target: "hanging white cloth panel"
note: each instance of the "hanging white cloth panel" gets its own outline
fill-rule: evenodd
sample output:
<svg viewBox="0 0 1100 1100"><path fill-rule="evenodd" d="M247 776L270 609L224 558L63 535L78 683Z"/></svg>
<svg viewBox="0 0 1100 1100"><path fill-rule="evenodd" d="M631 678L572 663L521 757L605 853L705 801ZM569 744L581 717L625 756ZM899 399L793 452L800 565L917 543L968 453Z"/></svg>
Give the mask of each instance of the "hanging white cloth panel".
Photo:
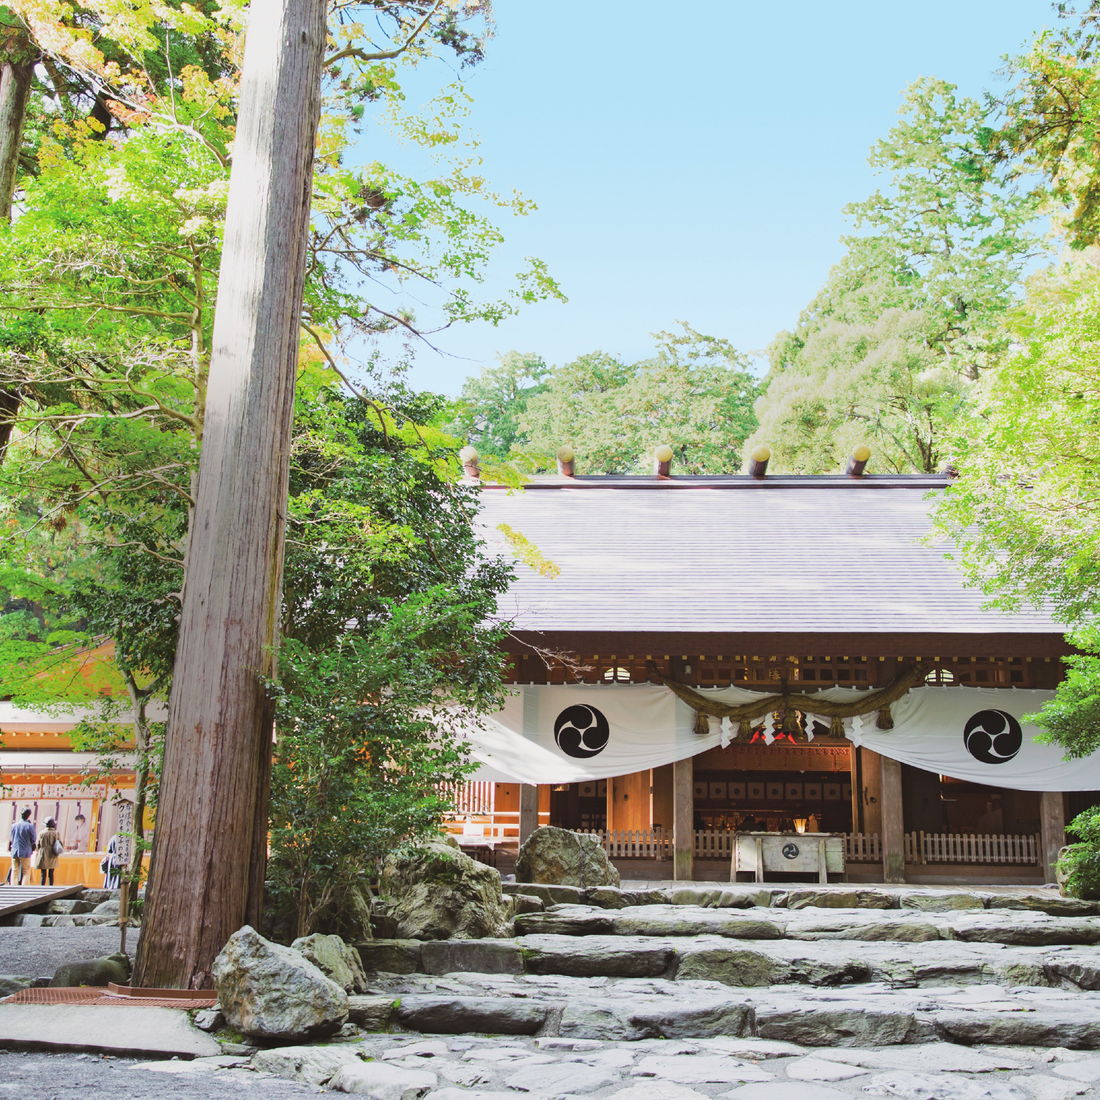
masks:
<svg viewBox="0 0 1100 1100"><path fill-rule="evenodd" d="M529 685L516 689L502 711L465 732L474 757L500 774L523 783L562 783L611 777L646 770L684 759L718 746L731 731L728 723L710 720L705 736L694 732L695 712L664 687L653 685ZM993 786L1036 791L1100 790L1100 754L1073 761L1063 761L1061 748L1034 741L1040 730L1022 721L1022 716L1039 710L1052 693L1044 691L931 686L914 689L891 706L894 729L878 731L874 713L844 721L852 742L923 770ZM699 692L731 705L758 700L762 695L736 687ZM848 701L866 694L858 689L832 688L818 693L823 700Z"/></svg>

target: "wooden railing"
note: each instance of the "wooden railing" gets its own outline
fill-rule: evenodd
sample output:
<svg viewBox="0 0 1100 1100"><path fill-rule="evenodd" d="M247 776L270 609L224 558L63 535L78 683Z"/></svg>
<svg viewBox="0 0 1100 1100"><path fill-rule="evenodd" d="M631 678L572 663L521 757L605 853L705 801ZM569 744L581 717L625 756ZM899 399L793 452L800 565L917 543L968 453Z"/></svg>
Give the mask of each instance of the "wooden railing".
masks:
<svg viewBox="0 0 1100 1100"><path fill-rule="evenodd" d="M988 834L936 834L920 832L908 835L916 838L920 861L928 863L1013 864L1033 864L1038 863L1039 839L1035 834L1012 835Z"/></svg>
<svg viewBox="0 0 1100 1100"><path fill-rule="evenodd" d="M912 831L904 834L904 857L908 864L948 863L977 865L1006 864L1028 865L1038 863L1039 837L1033 834L1011 835L987 834L943 834ZM670 832L659 829L579 831L598 838L611 859L672 860L673 839ZM481 821L452 822L448 828L467 842L486 841L519 843L519 811L495 811L484 815ZM725 830L694 830L694 856L700 860L729 861L736 833ZM846 863L880 863L882 859L881 836L876 833L844 833ZM538 824L548 824L548 812L541 811Z"/></svg>
<svg viewBox="0 0 1100 1100"><path fill-rule="evenodd" d="M704 829L694 831L694 853L696 858L727 861L731 858L733 839L736 834L727 830Z"/></svg>
<svg viewBox="0 0 1100 1100"><path fill-rule="evenodd" d="M847 833L845 837L845 856L846 862L881 862L882 858L880 836L876 833Z"/></svg>
<svg viewBox="0 0 1100 1100"><path fill-rule="evenodd" d="M475 816L490 816L494 811L494 783L489 781L468 781L451 785L445 785L440 788L441 793L451 798L455 806L455 815L464 817Z"/></svg>

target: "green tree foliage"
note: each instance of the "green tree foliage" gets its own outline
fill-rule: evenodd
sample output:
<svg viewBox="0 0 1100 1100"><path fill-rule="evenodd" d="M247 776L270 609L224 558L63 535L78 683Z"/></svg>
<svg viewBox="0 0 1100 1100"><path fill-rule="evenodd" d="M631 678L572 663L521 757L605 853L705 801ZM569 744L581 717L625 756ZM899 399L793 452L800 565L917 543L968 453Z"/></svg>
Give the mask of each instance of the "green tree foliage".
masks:
<svg viewBox="0 0 1100 1100"><path fill-rule="evenodd" d="M974 414L959 431L958 467L961 475L949 491L943 515L955 531L967 574L1001 604L1013 608L1022 602L1049 603L1066 623L1089 621L1100 606L1100 506L1094 493L1100 466L1097 425L1100 396L1100 279L1091 263L1057 269L1033 277L1025 303L1012 318L1013 347L1000 368L983 381Z"/></svg>
<svg viewBox="0 0 1100 1100"><path fill-rule="evenodd" d="M459 398L443 411L448 431L475 446L482 456L505 461L527 441L519 425L530 399L545 389L545 378L549 370L541 356L510 351L501 356L498 365L484 368L479 375L466 379Z"/></svg>
<svg viewBox="0 0 1100 1100"><path fill-rule="evenodd" d="M950 487L940 511L940 522L956 541L964 571L998 603L1011 609L1027 603L1049 607L1073 632L1069 638L1085 652L1070 660L1068 677L1037 719L1072 756L1086 755L1100 746L1100 727L1095 723L1100 697L1100 614L1100 508L1094 492L1100 472L1100 278L1091 251L1072 263L1034 276L1008 331L1013 343L1000 368L983 379L974 415L960 428L957 461L960 476Z"/></svg>
<svg viewBox="0 0 1100 1100"><path fill-rule="evenodd" d="M1061 23L1039 35L1028 53L1013 62L1010 72L1014 80L1008 93L995 102L1001 114L991 137L991 149L1009 175L1032 184L1051 197L1051 211L1072 248L1083 249L1100 242L1100 158L1097 151L1100 134L1100 4L1091 0L1080 8L1071 3L1059 4Z"/></svg>
<svg viewBox="0 0 1100 1100"><path fill-rule="evenodd" d="M468 769L457 730L472 714L498 704L502 689L499 644L504 627L493 622L497 596L507 587L512 571L502 559L489 557L475 533L476 494L456 483L457 464L448 440L415 424L432 418L433 401L398 392L389 394L387 407L322 391L313 399L300 402L292 474L280 681L272 686L277 706L278 743L272 789L272 856L269 872L277 903L296 935L334 924L344 893L372 879L376 861L402 840L431 834L450 803L444 786L460 781Z"/></svg>
<svg viewBox="0 0 1100 1100"><path fill-rule="evenodd" d="M1100 899L1100 808L1094 807L1079 814L1070 822L1069 831L1077 838L1076 842L1069 845L1059 858L1058 871L1066 876L1065 889L1070 896L1086 899Z"/></svg>
<svg viewBox="0 0 1100 1100"><path fill-rule="evenodd" d="M558 447L569 445L575 453L579 473L625 473L651 470L653 448L666 443L673 447L675 468L680 473L726 473L737 464L742 444L755 425L752 405L760 389L748 368L748 361L726 340L702 334L682 322L681 331L656 333L657 351L653 357L629 365L604 352L592 352L562 366L547 368L538 357L513 352L468 383L448 422L448 430L473 443L486 455L537 470L553 470Z"/></svg>
<svg viewBox="0 0 1100 1100"><path fill-rule="evenodd" d="M946 82L928 79L917 82L905 95L899 124L871 151L870 164L889 176L890 187L847 209L863 235L845 238L847 253L791 333L781 333L771 348L767 390L758 407L760 425L751 442L771 445L777 469L820 473L841 468L855 442L872 445L877 467L900 471L933 471L951 451L952 425L965 406L970 387L1005 346L1002 318L1011 304L1022 268L1037 248L1029 227L1035 215L1035 199L997 185L991 176L985 111Z"/></svg>

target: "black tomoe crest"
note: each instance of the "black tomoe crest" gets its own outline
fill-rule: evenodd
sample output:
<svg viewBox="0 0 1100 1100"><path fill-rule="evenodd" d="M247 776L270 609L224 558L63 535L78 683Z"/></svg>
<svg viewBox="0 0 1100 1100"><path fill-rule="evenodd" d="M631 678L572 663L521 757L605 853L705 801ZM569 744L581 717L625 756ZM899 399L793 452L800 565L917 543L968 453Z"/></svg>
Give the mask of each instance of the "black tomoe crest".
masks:
<svg viewBox="0 0 1100 1100"><path fill-rule="evenodd" d="M590 705L576 704L565 708L557 718L554 725L555 741L562 752L571 757L583 759L592 757L603 751L609 740L609 724L602 712Z"/></svg>
<svg viewBox="0 0 1100 1100"><path fill-rule="evenodd" d="M1023 734L1019 721L1012 715L1000 710L988 709L976 713L966 722L963 733L964 746L975 759L986 764L1003 764L1013 759L1022 748Z"/></svg>

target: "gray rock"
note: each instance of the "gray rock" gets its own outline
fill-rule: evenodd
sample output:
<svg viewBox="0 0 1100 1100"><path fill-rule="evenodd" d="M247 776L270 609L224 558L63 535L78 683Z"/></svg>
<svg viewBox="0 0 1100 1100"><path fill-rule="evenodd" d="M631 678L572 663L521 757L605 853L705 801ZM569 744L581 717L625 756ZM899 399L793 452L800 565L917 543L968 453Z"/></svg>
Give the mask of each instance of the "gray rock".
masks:
<svg viewBox="0 0 1100 1100"><path fill-rule="evenodd" d="M872 1009L815 1006L801 1010L757 1009L758 1033L761 1037L780 1039L811 1047L878 1046L912 1042L921 1034L915 1015L903 1009L895 1012Z"/></svg>
<svg viewBox="0 0 1100 1100"><path fill-rule="evenodd" d="M727 997L712 994L672 1000L650 1006L642 997L630 1001L605 999L598 1001L571 999L564 1005L558 1031L561 1035L617 1041L626 1040L691 1038L746 1035L752 1031L754 1016L750 1005Z"/></svg>
<svg viewBox="0 0 1100 1100"><path fill-rule="evenodd" d="M92 912L95 906L92 902L82 898L63 898L52 901L47 907L47 914L82 914ZM114 912L117 916L117 906Z"/></svg>
<svg viewBox="0 0 1100 1100"><path fill-rule="evenodd" d="M611 915L581 907L564 906L554 911L516 916L515 929L517 935L523 935L540 933L582 936L593 934L612 934L616 929L616 923Z"/></svg>
<svg viewBox="0 0 1100 1100"><path fill-rule="evenodd" d="M1082 1007L1082 1011L1075 1014L1056 1015L1050 1012L1024 1011L974 1011L959 1013L945 1012L937 1014L934 1021L937 1032L943 1037L962 1044L983 1044L1025 1046L1062 1046L1086 1050L1100 1047L1100 1018L1091 1015Z"/></svg>
<svg viewBox="0 0 1100 1100"><path fill-rule="evenodd" d="M395 1017L406 1028L432 1034L484 1033L507 1035L532 1035L542 1027L547 1018L548 1008L543 1004L489 997L439 997L414 995L402 998L395 1010Z"/></svg>
<svg viewBox="0 0 1100 1100"><path fill-rule="evenodd" d="M504 901L498 872L442 842L393 856L383 866L379 891L388 901L397 926L397 937L424 940L502 936L511 934L510 915Z"/></svg>
<svg viewBox="0 0 1100 1100"><path fill-rule="evenodd" d="M90 960L65 964L58 968L50 982L51 987L67 988L85 986L104 987L111 983L126 984L129 980L131 972L130 959L121 953Z"/></svg>
<svg viewBox="0 0 1100 1100"><path fill-rule="evenodd" d="M931 912L936 912L985 908L989 896L969 891L949 892L925 892L911 891L903 894L899 899L900 908Z"/></svg>
<svg viewBox="0 0 1100 1100"><path fill-rule="evenodd" d="M788 891L786 907L790 909L815 908L890 909L896 907L897 899L895 895L886 891L863 888L825 890L815 889L801 889Z"/></svg>
<svg viewBox="0 0 1100 1100"><path fill-rule="evenodd" d="M565 885L579 887L620 886L620 874L608 858L599 839L551 826L543 826L536 829L520 847L516 865L516 881Z"/></svg>
<svg viewBox="0 0 1100 1100"><path fill-rule="evenodd" d="M724 886L690 885L673 887L664 891L664 900L673 905L698 906L709 908L736 908L769 907L777 904L786 897L786 892L778 888L731 884L728 888Z"/></svg>
<svg viewBox="0 0 1100 1100"><path fill-rule="evenodd" d="M863 1090L872 1094L898 1097L907 1100L1017 1100L1025 1100L1027 1094L1009 1083L937 1073L909 1073L901 1071L874 1076L863 1086Z"/></svg>
<svg viewBox="0 0 1100 1100"><path fill-rule="evenodd" d="M356 950L338 936L316 933L309 936L296 939L291 946L348 993L361 992L368 987L360 958Z"/></svg>
<svg viewBox="0 0 1100 1100"><path fill-rule="evenodd" d="M542 911L544 907L544 902L537 895L524 893L515 893L504 895L512 897L515 915L530 913L537 913Z"/></svg>
<svg viewBox="0 0 1100 1100"><path fill-rule="evenodd" d="M471 1100L471 1094L468 1088L459 1088L446 1087L432 1091L430 1100ZM514 1091L503 1092L478 1089L476 1093L477 1100L516 1100L516 1095Z"/></svg>
<svg viewBox="0 0 1100 1100"><path fill-rule="evenodd" d="M754 1065L721 1055L682 1054L678 1055L654 1055L641 1059L635 1070L637 1076L649 1076L669 1080L678 1084L696 1084L770 1081L774 1079L772 1074Z"/></svg>
<svg viewBox="0 0 1100 1100"><path fill-rule="evenodd" d="M766 986L783 983L789 979L790 969L787 965L759 951L719 948L690 951L682 957L676 972L677 980L703 980L714 981L733 986L747 987Z"/></svg>
<svg viewBox="0 0 1100 1100"><path fill-rule="evenodd" d="M977 1051L972 1048L944 1042L860 1050L855 1048L815 1051L815 1057L873 1069L907 1069L920 1072L933 1064L938 1072L985 1073L1022 1068L1025 1064L1014 1051L1013 1056Z"/></svg>
<svg viewBox="0 0 1100 1100"><path fill-rule="evenodd" d="M771 1083L756 1083L745 1085L719 1095L734 1100L847 1100L848 1094L824 1085L802 1082L787 1082L775 1081Z"/></svg>
<svg viewBox="0 0 1100 1100"><path fill-rule="evenodd" d="M307 1046L290 1046L261 1051L252 1056L250 1065L256 1070L292 1080L302 1081L312 1085L323 1086L343 1067L362 1063L363 1051L355 1046L337 1045Z"/></svg>
<svg viewBox="0 0 1100 1100"><path fill-rule="evenodd" d="M0 997L7 997L21 990L32 986L34 979L30 977L18 976L6 976L0 976Z"/></svg>
<svg viewBox="0 0 1100 1100"><path fill-rule="evenodd" d="M444 974L459 971L466 971L484 974L518 974L524 972L523 959L519 945L513 940L447 940L426 942L421 945L421 968L427 974Z"/></svg>
<svg viewBox="0 0 1100 1100"><path fill-rule="evenodd" d="M609 1094L616 1100L707 1100L706 1095L688 1087L663 1081L650 1080Z"/></svg>
<svg viewBox="0 0 1100 1100"><path fill-rule="evenodd" d="M791 1079L803 1081L828 1082L845 1080L867 1074L867 1068L814 1057L807 1057L794 1060L786 1065L786 1073Z"/></svg>
<svg viewBox="0 0 1100 1100"><path fill-rule="evenodd" d="M382 1031L388 1028L398 1002L393 997L381 996L349 995L348 1000L348 1020L365 1031Z"/></svg>
<svg viewBox="0 0 1100 1100"><path fill-rule="evenodd" d="M358 1062L341 1067L328 1082L328 1087L348 1093L366 1094L374 1100L417 1100L436 1086L438 1079L435 1074L426 1070L403 1068L380 1062Z"/></svg>
<svg viewBox="0 0 1100 1100"><path fill-rule="evenodd" d="M990 897L988 908L993 910L1004 909L1026 910L1045 913L1056 916L1081 916L1094 915L1100 912L1100 902L1041 894L1022 894L1018 895L996 894Z"/></svg>
<svg viewBox="0 0 1100 1100"><path fill-rule="evenodd" d="M1100 1056L1062 1064L1054 1068L1054 1073L1062 1077L1085 1083L1094 1084L1100 1081Z"/></svg>
<svg viewBox="0 0 1100 1100"><path fill-rule="evenodd" d="M214 961L212 969L222 1011L230 1025L245 1034L262 1042L287 1043L301 1039L334 1034L348 1018L348 998L346 992L297 951L268 941L247 925L233 934Z"/></svg>
<svg viewBox="0 0 1100 1100"><path fill-rule="evenodd" d="M216 1008L203 1009L195 1011L191 1014L191 1021L194 1026L205 1032L215 1032L225 1027L225 1020L220 1010Z"/></svg>
<svg viewBox="0 0 1100 1100"><path fill-rule="evenodd" d="M519 893L537 897L547 906L566 904L571 905L584 905L586 898L586 890L578 887L570 886L522 882L505 884L501 888L512 894Z"/></svg>
<svg viewBox="0 0 1100 1100"><path fill-rule="evenodd" d="M1088 1094L1090 1090L1086 1084L1048 1077L1016 1076L1009 1079L1009 1083L1020 1088L1022 1093L1034 1100L1067 1100L1071 1097Z"/></svg>
<svg viewBox="0 0 1100 1100"><path fill-rule="evenodd" d="M415 940L377 939L358 944L357 948L364 970L369 973L376 972L384 972L398 974L414 973L420 970L420 942Z"/></svg>
<svg viewBox="0 0 1100 1100"><path fill-rule="evenodd" d="M679 911L674 907L644 906L630 909L613 915L613 930L620 935L671 936L692 936L710 933L737 939L777 939L783 936L783 926L773 920L728 911L695 909L687 912Z"/></svg>
<svg viewBox="0 0 1100 1100"><path fill-rule="evenodd" d="M618 1081L619 1075L613 1071L574 1063L553 1064L528 1067L508 1076L504 1083L519 1091L560 1096L566 1093L582 1093L594 1091Z"/></svg>
<svg viewBox="0 0 1100 1100"><path fill-rule="evenodd" d="M673 950L664 944L647 942L644 938L605 936L572 937L571 936L522 936L519 941L526 972L533 974L561 974L582 977L656 977L668 971L673 959Z"/></svg>

